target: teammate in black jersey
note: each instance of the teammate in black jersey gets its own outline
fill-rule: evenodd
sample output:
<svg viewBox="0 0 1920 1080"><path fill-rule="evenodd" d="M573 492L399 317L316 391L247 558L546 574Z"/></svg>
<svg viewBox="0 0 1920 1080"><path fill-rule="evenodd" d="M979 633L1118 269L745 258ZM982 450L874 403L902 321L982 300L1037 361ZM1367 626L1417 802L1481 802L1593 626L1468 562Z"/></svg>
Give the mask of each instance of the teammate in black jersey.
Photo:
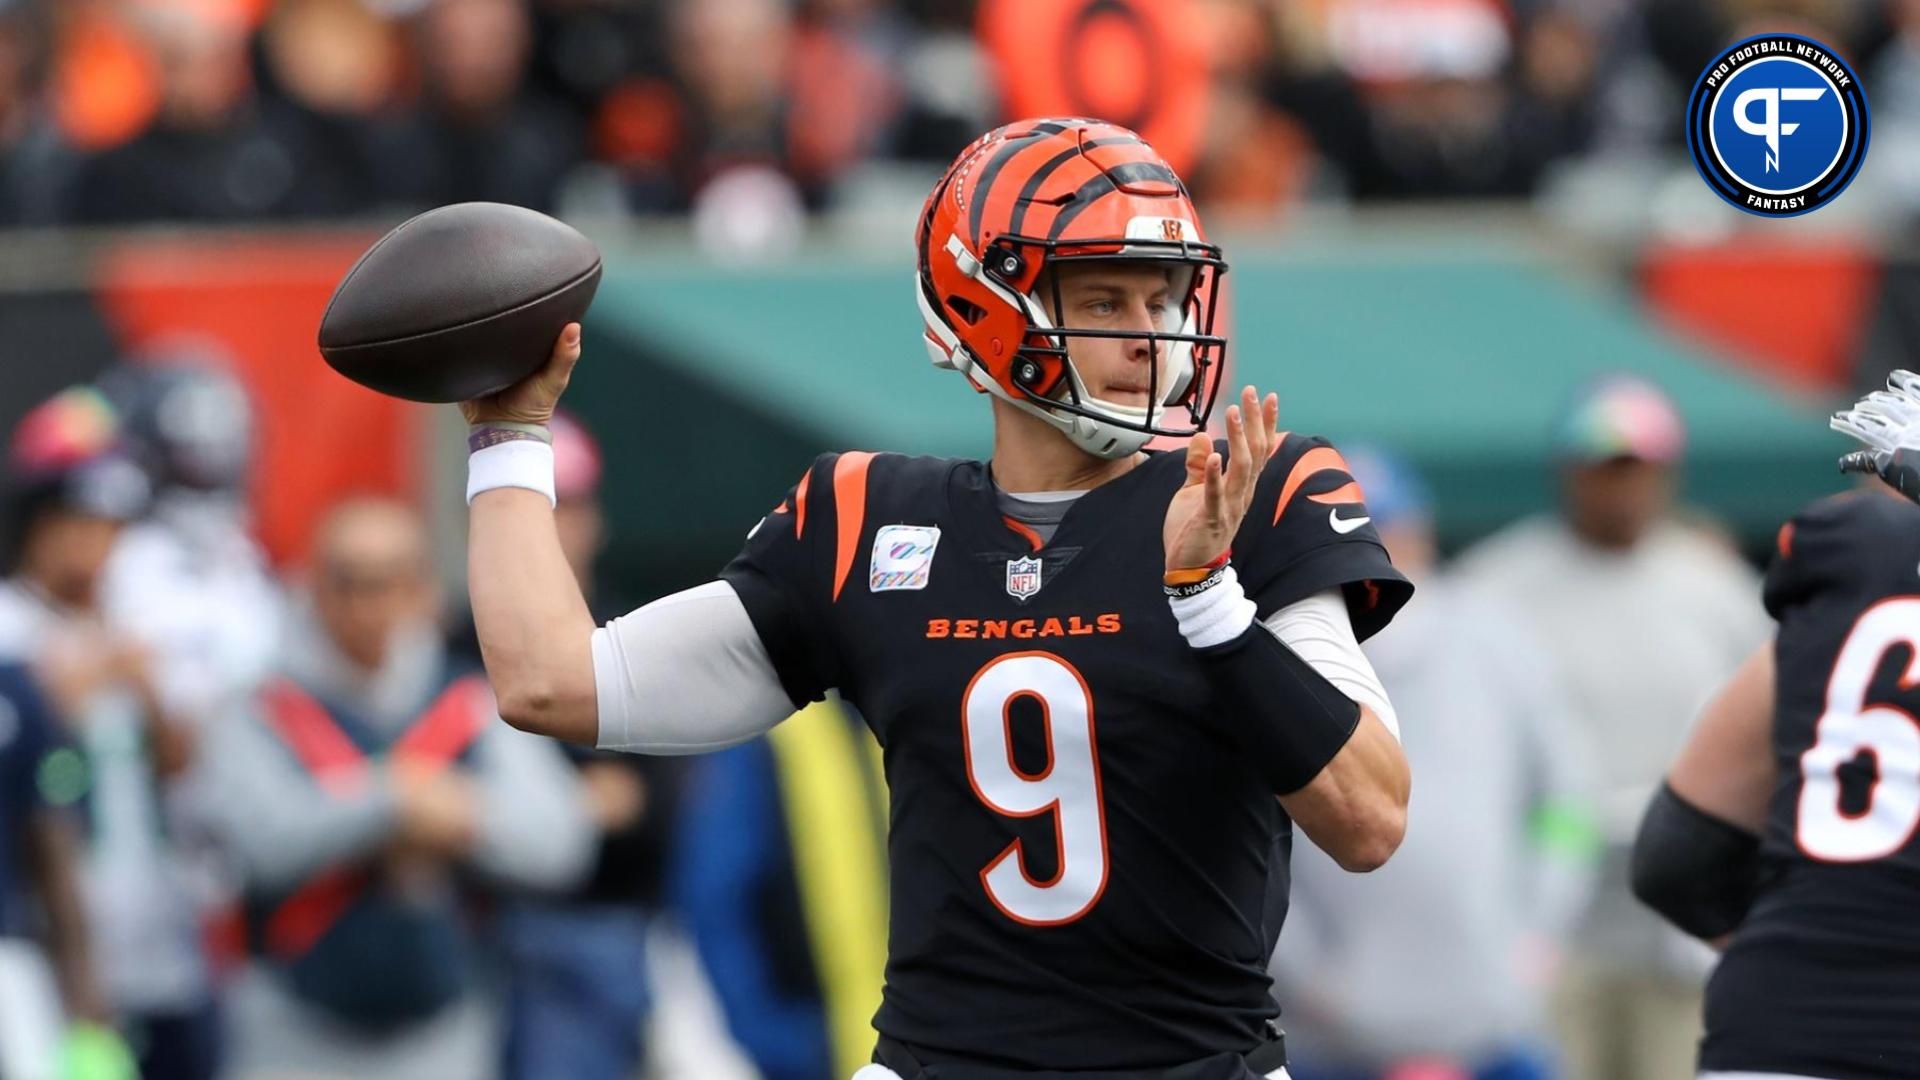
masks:
<svg viewBox="0 0 1920 1080"><path fill-rule="evenodd" d="M543 374L464 411L481 431L470 467L470 584L482 647L507 720L531 731L651 753L697 752L749 739L831 689L859 708L883 746L891 800L889 958L873 1076L959 1080L1051 1076L1232 1080L1285 1074L1264 967L1281 925L1292 824L1352 870L1383 863L1402 836L1409 781L1390 706L1356 642L1385 624L1412 591L1386 559L1344 460L1324 441L1276 432L1278 400L1243 391L1217 444L1203 434L1226 343L1212 329L1221 253L1205 241L1182 183L1136 134L1094 120L1025 121L991 132L965 151L936 187L919 224L917 289L932 358L991 397L995 450L989 463L848 452L816 460L717 580L594 629L552 538L541 430L580 350L570 328ZM1153 436L1186 439L1184 449L1147 453Z"/></svg>
<svg viewBox="0 0 1920 1080"><path fill-rule="evenodd" d="M1635 855L1635 886L1641 897L1683 929L1709 940L1731 939L1708 987L1700 1065L1703 1077L1787 1077L1823 1080L1891 1080L1920 1074L1920 766L1920 510L1880 483L1816 503L1783 527L1765 585L1764 602L1779 624L1774 642L1755 653L1708 707L1643 824Z"/></svg>

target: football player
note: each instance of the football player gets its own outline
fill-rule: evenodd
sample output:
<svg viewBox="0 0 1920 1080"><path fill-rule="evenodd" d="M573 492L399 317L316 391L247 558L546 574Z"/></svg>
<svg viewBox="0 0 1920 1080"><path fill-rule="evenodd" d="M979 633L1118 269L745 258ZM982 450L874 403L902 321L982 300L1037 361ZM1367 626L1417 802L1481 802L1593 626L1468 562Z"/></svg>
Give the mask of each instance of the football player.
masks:
<svg viewBox="0 0 1920 1080"><path fill-rule="evenodd" d="M919 222L916 292L931 358L989 396L995 427L990 463L846 451L817 459L715 580L595 628L554 537L546 421L581 350L578 326L565 330L546 369L509 390L462 406L470 424L470 589L483 652L506 719L530 731L648 753L690 753L741 743L834 689L860 710L879 739L891 793L889 957L873 1075L983 1080L1031 1075L1226 1080L1285 1074L1264 965L1280 928L1292 825L1351 871L1380 866L1402 837L1409 782L1392 708L1356 642L1387 622L1412 590L1389 563L1342 457L1325 441L1276 431L1278 400L1246 388L1228 409L1223 442L1203 433L1227 343L1214 329L1222 253L1205 239L1182 181L1135 133L1091 119L1042 119L1009 124L968 146L934 188ZM1147 452L1156 435L1187 440L1178 450Z"/></svg>
<svg viewBox="0 0 1920 1080"><path fill-rule="evenodd" d="M1644 818L1633 855L1635 893L1681 929L1726 947L1707 989L1700 1075L1711 1079L1876 1080L1914 1076L1920 1065L1920 932L1911 915L1920 902L1920 588L1920 510L1894 492L1903 446L1920 446L1920 380L1902 371L1882 390L1835 417L1834 426L1869 444L1842 462L1849 471L1878 471L1888 482L1814 503L1781 529L1762 598L1779 625L1773 641L1757 650L1709 704Z"/></svg>
<svg viewBox="0 0 1920 1080"><path fill-rule="evenodd" d="M150 516L130 528L117 545L102 582L102 603L110 622L152 648L158 660L159 689L170 708L197 724L209 724L258 686L271 671L284 619L281 594L250 531L251 509L246 489L255 440L253 409L243 386L227 367L226 356L214 344L172 338L104 374L98 387L121 418L121 439L128 453L146 472L156 495Z"/></svg>

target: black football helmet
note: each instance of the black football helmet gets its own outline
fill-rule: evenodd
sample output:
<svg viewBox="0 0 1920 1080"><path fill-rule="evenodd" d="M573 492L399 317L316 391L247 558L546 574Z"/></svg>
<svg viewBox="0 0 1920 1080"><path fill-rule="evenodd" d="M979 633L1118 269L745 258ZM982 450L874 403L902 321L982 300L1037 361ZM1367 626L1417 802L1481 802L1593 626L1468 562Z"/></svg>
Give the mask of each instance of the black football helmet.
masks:
<svg viewBox="0 0 1920 1080"><path fill-rule="evenodd" d="M242 384L232 375L224 351L208 343L174 342L137 354L103 375L97 384L120 418L122 447L148 472L156 492L179 489L203 492L236 492L244 486L253 454L254 423L252 406Z"/></svg>

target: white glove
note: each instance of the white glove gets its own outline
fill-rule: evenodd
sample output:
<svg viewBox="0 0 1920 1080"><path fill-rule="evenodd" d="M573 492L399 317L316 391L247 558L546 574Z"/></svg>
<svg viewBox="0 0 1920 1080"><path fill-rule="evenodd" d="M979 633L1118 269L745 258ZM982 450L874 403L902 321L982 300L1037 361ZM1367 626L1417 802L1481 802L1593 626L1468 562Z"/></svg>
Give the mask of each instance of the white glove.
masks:
<svg viewBox="0 0 1920 1080"><path fill-rule="evenodd" d="M1830 426L1835 430L1849 435L1865 444L1876 459L1887 457L1902 446L1920 450L1920 376L1911 371L1895 370L1888 378L1888 389L1868 394L1852 407L1834 414Z"/></svg>
<svg viewBox="0 0 1920 1080"><path fill-rule="evenodd" d="M1870 393L1850 408L1833 414L1830 423L1832 429L1853 437L1867 447L1841 457L1842 472L1873 472L1910 498L1920 502L1920 374L1905 370L1895 370L1888 378L1888 389Z"/></svg>

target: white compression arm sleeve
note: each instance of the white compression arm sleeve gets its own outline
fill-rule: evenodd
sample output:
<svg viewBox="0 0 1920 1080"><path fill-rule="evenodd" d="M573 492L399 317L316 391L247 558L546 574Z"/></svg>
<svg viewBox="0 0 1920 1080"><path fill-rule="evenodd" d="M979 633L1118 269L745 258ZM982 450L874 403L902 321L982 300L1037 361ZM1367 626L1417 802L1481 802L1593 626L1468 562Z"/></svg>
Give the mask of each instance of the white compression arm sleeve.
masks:
<svg viewBox="0 0 1920 1080"><path fill-rule="evenodd" d="M795 710L741 600L728 583L716 581L658 599L596 630L591 641L599 718L597 744L600 748L663 755L699 753L741 744L770 730Z"/></svg>
<svg viewBox="0 0 1920 1080"><path fill-rule="evenodd" d="M1264 626L1350 699L1371 709L1397 740L1401 737L1397 718L1385 690L1357 640L1342 593L1337 589L1328 589L1281 608L1264 620Z"/></svg>

